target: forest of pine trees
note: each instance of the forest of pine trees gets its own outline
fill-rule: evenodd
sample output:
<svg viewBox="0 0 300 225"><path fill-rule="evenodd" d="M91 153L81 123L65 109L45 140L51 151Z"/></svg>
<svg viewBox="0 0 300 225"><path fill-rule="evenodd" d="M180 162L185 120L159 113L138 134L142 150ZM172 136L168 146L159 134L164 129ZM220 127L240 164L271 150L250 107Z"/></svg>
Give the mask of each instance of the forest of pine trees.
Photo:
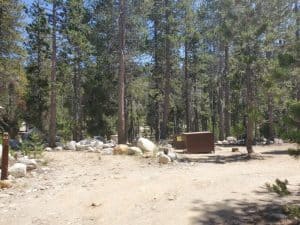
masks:
<svg viewBox="0 0 300 225"><path fill-rule="evenodd" d="M299 0L93 0L0 0L0 104L3 108L0 113L0 129L9 131L11 138L16 136L20 125L23 121L39 130L47 136L51 147L55 146L56 135L66 140L73 139L77 141L87 136L118 134L120 143L131 141L139 135L139 126L149 126L151 137L157 141L171 137L175 134L192 131L212 131L216 140L223 140L229 136L245 138L248 152L252 152L252 145L256 139L263 137L269 140L279 137L300 142L300 79Z"/></svg>

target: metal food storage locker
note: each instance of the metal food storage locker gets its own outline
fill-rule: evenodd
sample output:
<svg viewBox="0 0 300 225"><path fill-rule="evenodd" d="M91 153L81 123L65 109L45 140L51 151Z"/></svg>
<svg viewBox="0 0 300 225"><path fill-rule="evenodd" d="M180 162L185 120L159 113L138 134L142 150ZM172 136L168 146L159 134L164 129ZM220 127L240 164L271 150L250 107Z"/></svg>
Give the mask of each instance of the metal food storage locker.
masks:
<svg viewBox="0 0 300 225"><path fill-rule="evenodd" d="M209 132L192 132L190 133L183 133L183 135L182 135L186 145L187 153L197 154L198 153L209 153L214 152L214 137L213 133Z"/></svg>

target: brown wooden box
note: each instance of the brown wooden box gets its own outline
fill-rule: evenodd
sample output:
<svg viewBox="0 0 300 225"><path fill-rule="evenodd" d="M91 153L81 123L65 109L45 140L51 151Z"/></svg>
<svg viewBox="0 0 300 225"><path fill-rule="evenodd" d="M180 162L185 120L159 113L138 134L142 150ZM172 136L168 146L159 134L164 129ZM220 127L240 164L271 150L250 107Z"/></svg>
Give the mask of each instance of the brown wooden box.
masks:
<svg viewBox="0 0 300 225"><path fill-rule="evenodd" d="M209 153L214 152L214 137L212 133L210 132L193 132L191 133L183 133L183 139L184 139L187 151L187 153L197 154L198 153Z"/></svg>

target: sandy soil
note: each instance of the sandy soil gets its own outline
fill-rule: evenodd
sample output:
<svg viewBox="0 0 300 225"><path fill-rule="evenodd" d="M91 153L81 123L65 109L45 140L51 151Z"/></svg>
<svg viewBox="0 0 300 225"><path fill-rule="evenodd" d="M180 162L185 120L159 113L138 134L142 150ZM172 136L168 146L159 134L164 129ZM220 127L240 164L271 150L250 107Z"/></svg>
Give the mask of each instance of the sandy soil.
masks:
<svg viewBox="0 0 300 225"><path fill-rule="evenodd" d="M96 153L74 152L53 152L44 154L49 164L40 167L25 178L16 180L13 188L0 191L0 225L7 225L95 225L183 225L206 224L292 224L291 220L282 217L282 213L276 214L277 206L289 202L297 202L300 198L300 160L296 160L287 155L287 145L273 146L264 147L255 147L255 151L263 154L265 160L247 160L240 155L246 151L240 146L240 153L232 153L230 148L217 148L216 154L202 155L179 155L179 162L166 165L159 165L156 160L125 156L101 156ZM289 188L293 193L290 197L279 198L274 194L267 192L265 188L265 182L274 182L275 178L286 179L290 182Z"/></svg>

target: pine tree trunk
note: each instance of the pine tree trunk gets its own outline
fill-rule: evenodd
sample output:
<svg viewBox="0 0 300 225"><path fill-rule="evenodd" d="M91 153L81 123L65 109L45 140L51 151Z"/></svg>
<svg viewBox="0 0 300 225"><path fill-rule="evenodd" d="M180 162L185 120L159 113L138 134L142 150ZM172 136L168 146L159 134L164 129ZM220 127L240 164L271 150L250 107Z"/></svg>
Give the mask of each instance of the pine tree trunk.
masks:
<svg viewBox="0 0 300 225"><path fill-rule="evenodd" d="M230 136L230 128L231 124L230 122L231 118L230 111L230 91L228 74L229 72L229 47L227 43L224 48L224 68L223 72L224 90L224 101L225 105L224 110L224 123L225 135L226 137Z"/></svg>
<svg viewBox="0 0 300 225"><path fill-rule="evenodd" d="M78 59L75 65L74 66L74 76L73 80L74 96L74 119L73 136L73 140L78 141L79 141L83 138L82 131L82 111L81 107L82 103L81 92L81 87L80 66L79 53L77 53L78 57Z"/></svg>
<svg viewBox="0 0 300 225"><path fill-rule="evenodd" d="M218 97L217 102L217 106L219 122L219 140L223 140L225 139L225 135L224 118L224 94L223 70L222 71L223 65L223 58L221 54L219 55L218 74L218 86L217 90ZM223 47L224 46L220 45L220 49L223 49Z"/></svg>
<svg viewBox="0 0 300 225"><path fill-rule="evenodd" d="M42 69L41 50L41 39L40 28L38 28L37 33L37 37L38 41L37 46L37 56L38 74L38 79L42 79ZM39 129L43 132L45 131L42 120L43 121L44 120L43 115L43 111L42 107L40 107L39 108L39 112L38 112L40 117L40 121L42 121L38 124L40 124ZM38 0L38 12L40 12L40 2ZM40 13L38 14L38 18L40 21ZM40 106L40 104L38 105Z"/></svg>
<svg viewBox="0 0 300 225"><path fill-rule="evenodd" d="M56 43L56 25L57 27L56 20L56 2L55 0L53 1L52 14L53 18L52 43L52 52L51 65L51 79L50 84L51 82L50 99L50 116L49 135L49 146L51 147L55 147L56 145L56 59L56 52L57 48Z"/></svg>
<svg viewBox="0 0 300 225"><path fill-rule="evenodd" d="M162 139L166 139L168 134L168 125L170 102L170 93L171 63L171 50L170 31L170 15L169 2L170 1L166 0L164 1L165 5L165 17L166 21L165 34L166 35L165 42L165 58L166 62L165 71L164 92L163 114L163 118L161 130L161 137Z"/></svg>
<svg viewBox="0 0 300 225"><path fill-rule="evenodd" d="M157 92L159 89L160 84L158 83L160 82L159 77L159 58L158 54L159 50L158 45L159 40L158 39L158 25L159 23L158 18L157 11L155 12L154 21L154 75L153 73L154 79L154 85ZM154 100L155 102L155 109L156 107L155 114L155 123L154 127L155 135L155 140L158 142L160 138L160 104L159 102L158 95L157 95ZM156 1L154 2L155 6L155 10L159 10L158 7L158 1Z"/></svg>
<svg viewBox="0 0 300 225"><path fill-rule="evenodd" d="M271 92L269 92L268 95L268 111L269 133L269 140L274 140L274 131L273 120L274 122L273 115L273 96Z"/></svg>
<svg viewBox="0 0 300 225"><path fill-rule="evenodd" d="M190 86L190 80L188 72L188 44L186 40L185 43L185 51L184 68L185 86L184 90L185 96L185 108L186 126L186 132L190 132L191 130L191 100L190 91L191 93Z"/></svg>
<svg viewBox="0 0 300 225"><path fill-rule="evenodd" d="M246 142L246 146L248 154L254 153L253 152L253 146L252 148L253 142L253 137L254 121L253 114L254 108L253 89L253 82L252 80L253 74L249 64L248 66L247 64L246 71L246 91L247 113L247 120L246 127L247 125Z"/></svg>
<svg viewBox="0 0 300 225"><path fill-rule="evenodd" d="M220 140L224 140L225 139L225 135L224 118L224 108L223 103L224 105L223 100L223 89L222 84L219 85L218 94L218 103L219 119L219 138Z"/></svg>
<svg viewBox="0 0 300 225"><path fill-rule="evenodd" d="M125 116L126 118L125 111L125 1L127 0L120 0L120 6L119 27L119 51L120 56L119 67L119 90L118 111L118 143L120 144L124 144L127 142L126 137L126 125Z"/></svg>
<svg viewBox="0 0 300 225"><path fill-rule="evenodd" d="M299 6L299 0L295 0L295 9L294 9L296 17L296 33L295 31L296 39L296 48L297 63L296 61L297 65L295 66L299 66L300 50L300 27L299 29L300 23ZM296 91L296 97L297 101L300 101L300 76L297 76Z"/></svg>

